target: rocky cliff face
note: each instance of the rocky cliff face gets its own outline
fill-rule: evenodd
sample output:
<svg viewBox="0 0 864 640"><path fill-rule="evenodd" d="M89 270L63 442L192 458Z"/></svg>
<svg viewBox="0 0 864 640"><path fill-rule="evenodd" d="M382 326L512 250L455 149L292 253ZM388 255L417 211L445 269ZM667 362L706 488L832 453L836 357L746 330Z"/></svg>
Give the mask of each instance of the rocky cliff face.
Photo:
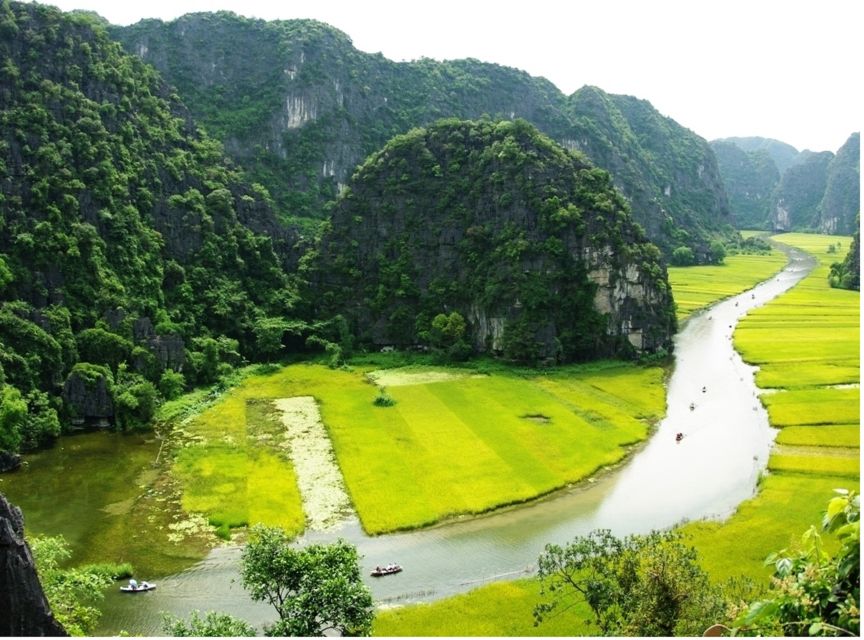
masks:
<svg viewBox="0 0 864 640"><path fill-rule="evenodd" d="M573 137L566 141L566 146L584 151L597 165L611 172L617 187L631 200L635 220L644 227L649 238L668 255L679 246L691 247L699 263L709 261L709 240L729 233L734 222L713 151L706 141L655 110L647 101L629 96L608 94L595 87L583 87L570 97L568 106L574 120Z"/></svg>
<svg viewBox="0 0 864 640"><path fill-rule="evenodd" d="M32 554L24 538L24 522L20 509L12 505L0 493L0 636L12 637L45 636L68 636L64 628L54 619L39 580Z"/></svg>
<svg viewBox="0 0 864 640"><path fill-rule="evenodd" d="M799 161L784 172L772 198L772 205L770 211L770 224L775 231L789 231L793 229L814 230L818 228L820 217L820 204L827 184L828 168L833 158L833 153L827 152L817 153L806 151L801 154Z"/></svg>
<svg viewBox="0 0 864 640"><path fill-rule="evenodd" d="M775 162L766 150L745 151L734 143L726 140L714 140L711 144L715 154L720 172L738 228L747 229L760 229L766 226L773 192L780 180L780 174Z"/></svg>
<svg viewBox="0 0 864 640"><path fill-rule="evenodd" d="M525 361L582 359L602 355L648 353L668 347L675 328L671 297L659 252L632 221L625 200L616 192L607 173L591 166L584 156L567 152L524 122L450 121L398 136L359 168L336 206L317 252L314 279L324 312L346 314L360 339L377 346L417 344L435 314L458 312L466 319L474 350Z"/></svg>
<svg viewBox="0 0 864 640"><path fill-rule="evenodd" d="M324 204L339 193L359 162L393 136L444 117L475 118L485 115L503 119L523 118L566 147L582 149L597 165L610 171L617 186L634 201L633 216L665 252L686 244L700 257L711 235L727 233L731 221L713 155L704 140L657 113L647 102L590 89L586 93L603 98L599 102L584 99L586 91L567 98L549 82L514 69L472 60L395 62L356 50L346 35L324 24L306 20L267 22L220 13L187 15L168 23L152 20L110 31L129 50L155 66L176 89L197 119L222 140L231 156L271 191L287 218L323 218Z"/></svg>
<svg viewBox="0 0 864 640"><path fill-rule="evenodd" d="M857 228L856 217L860 210L860 134L854 132L836 154L829 152L814 153L810 151L798 152L794 147L776 140L761 138L725 138L711 143L717 157L722 178L739 228L771 228L778 231L803 230L835 234L852 234Z"/></svg>
<svg viewBox="0 0 864 640"><path fill-rule="evenodd" d="M819 231L831 234L850 234L857 231L856 217L860 211L860 133L854 133L838 151L829 165L825 191L820 206Z"/></svg>

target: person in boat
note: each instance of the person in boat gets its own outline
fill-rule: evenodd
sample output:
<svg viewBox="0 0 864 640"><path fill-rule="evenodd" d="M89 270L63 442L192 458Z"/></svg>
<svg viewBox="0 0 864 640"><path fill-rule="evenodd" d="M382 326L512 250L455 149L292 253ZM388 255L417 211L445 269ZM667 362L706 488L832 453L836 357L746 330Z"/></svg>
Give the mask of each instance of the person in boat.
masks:
<svg viewBox="0 0 864 640"><path fill-rule="evenodd" d="M138 588L138 584L136 580L134 579L130 579L129 582L129 588L133 590L137 590Z"/></svg>
<svg viewBox="0 0 864 640"><path fill-rule="evenodd" d="M680 441L683 439L684 435L682 432L678 432L676 435L676 441Z"/></svg>
<svg viewBox="0 0 864 640"><path fill-rule="evenodd" d="M695 403L691 402L689 406L689 407L691 411L695 410Z"/></svg>
<svg viewBox="0 0 864 640"><path fill-rule="evenodd" d="M148 582L147 581L143 581L140 586L140 589L145 590L149 588L150 586Z"/></svg>

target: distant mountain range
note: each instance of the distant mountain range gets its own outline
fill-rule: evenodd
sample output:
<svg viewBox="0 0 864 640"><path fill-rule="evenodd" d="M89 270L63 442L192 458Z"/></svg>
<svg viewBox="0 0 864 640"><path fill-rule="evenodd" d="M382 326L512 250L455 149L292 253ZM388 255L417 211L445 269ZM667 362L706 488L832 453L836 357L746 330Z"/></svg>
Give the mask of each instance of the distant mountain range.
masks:
<svg viewBox="0 0 864 640"><path fill-rule="evenodd" d="M785 143L767 138L729 138L712 141L711 145L715 152L728 197L739 228L764 228L781 231L804 230L851 235L857 228L856 217L860 210L860 134L855 132L836 153L800 151Z"/></svg>
<svg viewBox="0 0 864 640"><path fill-rule="evenodd" d="M713 153L705 140L657 112L648 102L627 96L610 95L595 87L585 87L568 97L546 80L521 71L475 60L396 62L355 49L347 35L323 23L306 20L264 22L222 12L186 15L174 21L146 20L128 27L111 27L110 33L130 51L156 67L179 94L197 121L224 143L227 152L255 180L266 186L286 219L305 224L326 217L326 206L339 192L359 163L393 136L447 117L525 119L566 148L582 150L599 166L608 170L632 204L633 217L668 256L678 246L690 246L700 261L707 260L710 240L731 236L733 222Z"/></svg>

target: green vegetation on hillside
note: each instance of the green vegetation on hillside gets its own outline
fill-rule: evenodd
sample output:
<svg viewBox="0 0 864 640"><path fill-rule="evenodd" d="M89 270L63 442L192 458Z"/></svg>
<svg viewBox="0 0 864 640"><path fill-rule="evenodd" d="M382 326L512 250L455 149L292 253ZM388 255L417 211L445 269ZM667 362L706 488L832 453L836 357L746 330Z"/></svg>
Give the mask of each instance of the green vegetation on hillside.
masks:
<svg viewBox="0 0 864 640"><path fill-rule="evenodd" d="M649 353L668 348L675 325L661 255L632 220L627 205L606 172L591 166L583 155L568 152L524 121L446 120L395 138L363 163L335 207L312 262L311 282L323 313L344 315L361 342L405 348L423 342L438 314L458 312L468 325L465 338L476 352L494 353L522 363L586 360L596 356Z"/></svg>
<svg viewBox="0 0 864 640"><path fill-rule="evenodd" d="M63 13L39 4L0 3L0 196L0 352L0 448L31 449L51 441L69 421L107 420L127 429L147 424L153 414L159 388L170 395L187 383L210 383L243 356L257 356L253 327L271 315L290 315L295 299L285 274L289 235L278 227L261 188L247 186L227 163L218 144L195 129L180 101L161 81L156 71L109 39L103 27L87 15ZM22 418L17 410L23 401L27 411Z"/></svg>
<svg viewBox="0 0 864 640"><path fill-rule="evenodd" d="M554 140L587 153L595 164L611 172L616 185L633 201L634 218L647 230L649 238L668 254L681 244L691 247L700 262L713 236L731 234L731 220L713 155L706 141L657 112L649 103L626 96L612 96L590 86L567 98L550 82L518 70L471 59L450 61L420 60L399 63L357 50L343 32L313 20L261 21L221 12L188 14L173 21L146 20L127 27L111 27L111 33L133 54L154 65L176 89L198 121L213 135L223 141L229 153L252 177L269 188L284 219L312 221L326 218L327 202L334 199L360 162L394 136L445 118L475 119L485 115L495 119L524 118Z"/></svg>
<svg viewBox="0 0 864 640"><path fill-rule="evenodd" d="M835 155L829 151L818 153L803 151L795 164L784 172L772 198L770 213L771 228L780 231L815 231L820 227L820 206L827 184L829 167Z"/></svg>
<svg viewBox="0 0 864 640"><path fill-rule="evenodd" d="M737 228L766 228L768 221L772 193L780 179L780 171L768 152L764 149L746 151L730 140L715 140L710 143L716 156L720 173L729 198L730 208L734 216Z"/></svg>

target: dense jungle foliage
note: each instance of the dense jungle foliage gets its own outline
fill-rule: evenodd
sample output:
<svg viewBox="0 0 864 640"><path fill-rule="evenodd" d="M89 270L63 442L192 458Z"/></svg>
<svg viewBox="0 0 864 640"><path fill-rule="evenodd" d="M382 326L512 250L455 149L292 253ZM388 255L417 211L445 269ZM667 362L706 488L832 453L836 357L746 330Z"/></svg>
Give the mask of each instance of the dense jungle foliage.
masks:
<svg viewBox="0 0 864 640"><path fill-rule="evenodd" d="M633 216L667 256L678 246L689 246L699 262L705 262L710 239L732 236L732 221L713 155L706 141L657 112L647 101L607 94L596 87L585 87L568 98L548 81L518 70L476 60L392 62L381 55L357 51L347 34L312 20L261 21L221 12L190 14L169 23L149 19L128 27L111 27L111 32L132 52L154 65L176 89L200 123L223 142L228 153L271 192L283 215L312 227L326 215L327 206L348 180L356 165L394 136L445 117L509 119L524 118L560 144L586 153L596 165L609 171L617 187L633 202Z"/></svg>
<svg viewBox="0 0 864 640"><path fill-rule="evenodd" d="M264 188L247 185L225 159L219 144L196 129L184 108L151 67L124 52L91 16L62 13L46 6L3 2L0 6L0 348L0 450L30 449L50 441L60 430L61 419L108 419L128 428L148 422L159 395L173 396L187 383L213 382L222 368L259 355L256 335L271 317L289 317L296 298L286 276L293 236L276 223Z"/></svg>
<svg viewBox="0 0 864 640"><path fill-rule="evenodd" d="M584 155L566 151L525 121L464 121L452 119L395 138L358 168L325 229L317 255L312 258L314 284L325 314L344 314L361 340L377 345L424 345L447 349L454 355L469 350L498 353L513 361L572 360L669 348L675 323L665 270L658 249L647 241L607 172L592 166ZM639 342L628 343L629 332L640 332Z"/></svg>

